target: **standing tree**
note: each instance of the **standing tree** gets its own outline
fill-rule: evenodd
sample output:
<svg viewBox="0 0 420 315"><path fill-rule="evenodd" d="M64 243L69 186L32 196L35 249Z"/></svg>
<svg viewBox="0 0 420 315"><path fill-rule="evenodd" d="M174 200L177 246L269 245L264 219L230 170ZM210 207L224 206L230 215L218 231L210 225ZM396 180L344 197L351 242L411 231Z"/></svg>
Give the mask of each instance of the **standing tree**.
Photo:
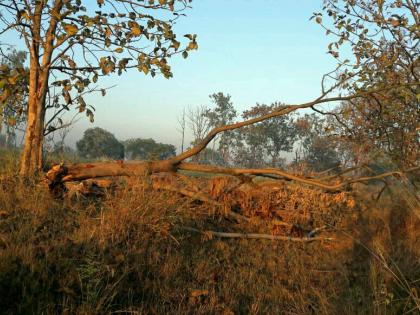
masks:
<svg viewBox="0 0 420 315"><path fill-rule="evenodd" d="M299 147L295 162L303 162L313 171L324 171L330 169L337 171L339 166L341 165L340 156L337 150L339 144L329 130L330 122L326 119L316 114L307 115L298 118L295 124L298 135L298 140Z"/></svg>
<svg viewBox="0 0 420 315"><path fill-rule="evenodd" d="M234 119L235 119L237 114L231 101L231 97L229 94L225 95L221 92L210 95L211 100L215 106L214 108L207 111L206 115L209 119L209 123L211 127L215 128L227 125L233 123ZM214 147L218 141L218 149L220 157L224 160L224 164L227 165L229 164L230 156L230 152L233 142L233 133L226 132L220 135L219 139L214 139ZM215 152L215 148L213 147L212 151Z"/></svg>
<svg viewBox="0 0 420 315"><path fill-rule="evenodd" d="M101 128L97 127L96 128L92 128L85 131L83 138L76 143L77 149L81 157L92 159L100 158L105 157L113 159L124 159L124 146L117 140L113 134Z"/></svg>
<svg viewBox="0 0 420 315"><path fill-rule="evenodd" d="M296 138L296 131L290 117L286 116L282 116L266 120L257 124L248 126L241 130L237 137L237 144L238 150L236 159L238 165L250 167L261 167L268 164L273 167L277 167L282 165L283 161L280 157L281 152L291 152ZM280 103L274 103L270 105L258 104L250 109L243 112L242 117L247 120L257 118L275 111L281 110L285 106Z"/></svg>
<svg viewBox="0 0 420 315"><path fill-rule="evenodd" d="M206 106L202 105L195 108L189 108L186 116L187 120L187 124L191 131L194 138L192 142L194 144L202 141L209 131L211 129L210 120L207 115L209 110Z"/></svg>
<svg viewBox="0 0 420 315"><path fill-rule="evenodd" d="M193 140L190 144L195 145L203 140L210 130L211 129L210 120L207 115L209 110L204 104L195 108L189 108L186 114L187 124L191 131L193 136ZM198 155L193 157L192 156L193 161L198 162L204 157Z"/></svg>
<svg viewBox="0 0 420 315"><path fill-rule="evenodd" d="M41 169L46 112L51 107L46 105L49 97L49 87L53 86L61 92L53 96L51 108L61 105L66 109L71 103L92 119L94 110L88 108L83 96L91 84L97 82L99 77L116 73L120 75L128 69L135 68L144 73L154 76L158 73L169 79L172 75L168 60L173 54L182 53L183 57L188 57L188 51L198 49L195 35L187 34L188 42L183 49L173 30L173 25L192 0L153 0L147 1L109 0L86 1L80 0L47 0L37 1L15 0L2 0L0 4L0 36L7 33L16 34L18 38L22 38L29 54L29 88L25 142L21 159L20 173L25 176L35 173ZM3 91L0 99L2 103L9 99L13 88L13 79ZM8 77L1 71L0 81Z"/></svg>
<svg viewBox="0 0 420 315"><path fill-rule="evenodd" d="M182 114L178 117L179 131L181 135L181 153L184 152L185 135L186 125L186 117L185 108L183 108Z"/></svg>

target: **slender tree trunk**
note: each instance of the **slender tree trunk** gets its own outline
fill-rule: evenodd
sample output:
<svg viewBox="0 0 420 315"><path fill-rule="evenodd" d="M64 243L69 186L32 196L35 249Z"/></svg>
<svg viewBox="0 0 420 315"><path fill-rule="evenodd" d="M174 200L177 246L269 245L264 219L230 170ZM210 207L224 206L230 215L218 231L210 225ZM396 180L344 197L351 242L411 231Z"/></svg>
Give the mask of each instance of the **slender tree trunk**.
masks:
<svg viewBox="0 0 420 315"><path fill-rule="evenodd" d="M30 176L38 173L42 169L43 156L42 154L44 134L45 108L46 91L48 86L48 75L39 71L39 67L36 63L36 61L31 61L29 96L26 131L25 134L25 144L22 152L20 168L20 174L24 176Z"/></svg>
<svg viewBox="0 0 420 315"><path fill-rule="evenodd" d="M24 176L29 176L35 174L41 170L42 164L42 148L43 128L40 127L40 122L42 119L42 110L39 109L44 105L36 99L34 99L29 101L28 108L28 117L26 130L25 137L25 143L21 157L20 174Z"/></svg>
<svg viewBox="0 0 420 315"><path fill-rule="evenodd" d="M181 149L181 153L185 152L184 151L185 132L186 123L185 116L185 107L183 110L181 121L180 121L182 133L182 138Z"/></svg>
<svg viewBox="0 0 420 315"><path fill-rule="evenodd" d="M63 0L57 0L54 2L52 18L47 31L44 36L41 36L42 11L44 10L45 2L37 2L33 19L32 34L33 37L30 49L30 66L29 95L27 121L24 146L21 159L20 174L24 176L36 175L42 169L43 157L44 128L46 108L45 106L51 62L54 46L55 34L57 26L58 20L56 16L58 17L63 6ZM40 55L40 47L43 47L43 53ZM42 61L39 59L42 54Z"/></svg>

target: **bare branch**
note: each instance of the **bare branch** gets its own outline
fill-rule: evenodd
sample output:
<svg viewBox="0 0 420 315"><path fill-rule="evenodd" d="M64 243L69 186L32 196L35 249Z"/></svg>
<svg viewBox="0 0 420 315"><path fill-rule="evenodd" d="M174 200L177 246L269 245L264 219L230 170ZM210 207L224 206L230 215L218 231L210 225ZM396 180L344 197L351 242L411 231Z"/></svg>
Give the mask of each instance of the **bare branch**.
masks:
<svg viewBox="0 0 420 315"><path fill-rule="evenodd" d="M210 238L212 237L229 238L252 239L262 239L269 240L286 241L307 243L317 241L333 241L334 238L310 237L303 237L303 238L283 236L266 234L248 233L241 233L219 232L213 231L207 230L209 231L203 231L190 227L183 226L178 228L187 231L201 234Z"/></svg>

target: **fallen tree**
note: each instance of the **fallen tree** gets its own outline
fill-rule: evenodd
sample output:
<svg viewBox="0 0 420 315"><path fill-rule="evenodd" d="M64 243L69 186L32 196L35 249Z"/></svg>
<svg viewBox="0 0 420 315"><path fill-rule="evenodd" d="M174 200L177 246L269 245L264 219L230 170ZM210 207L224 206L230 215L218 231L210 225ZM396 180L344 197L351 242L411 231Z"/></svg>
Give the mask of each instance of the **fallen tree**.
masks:
<svg viewBox="0 0 420 315"><path fill-rule="evenodd" d="M343 170L337 174L328 175L328 171L317 174L311 174L307 176L296 174L278 168L238 168L190 163L186 161L195 156L205 149L210 142L220 133L236 129L288 114L300 109L311 108L326 103L367 97L373 94L381 93L381 90L362 91L350 96L325 97L335 86L313 101L298 105L289 105L259 117L215 128L199 143L190 149L172 158L160 161L114 161L72 164L61 164L55 165L47 172L46 177L50 189L54 194L62 196L71 187L82 194L90 194L96 196L101 195L101 189L116 186L109 179L140 177L150 178L149 185L151 189L169 191L200 202L207 204L211 207L219 209L219 213L236 222L248 224L257 212L247 210L240 206L247 202L248 194L240 193L241 189L251 189L253 196L258 195L269 200L279 198L277 194L264 195L262 183L254 182L254 178L259 176L268 177L275 182L292 181L302 186L306 186L327 192L337 193L350 190L353 184L364 183L374 180L382 181L385 185L379 194L387 187L387 177L402 177L409 173L418 173L420 167L414 167L404 170L396 170L378 174L373 173L366 165L362 165ZM284 235L278 235L275 227L273 234L243 233L233 233L210 231L204 231L189 227L184 229L191 232L200 233L207 237L238 238L251 238L301 242L308 242L328 240L328 238L314 237L315 233L310 231L318 231L317 224L325 224L321 221L314 225L311 218L304 219L307 227L312 229L307 233L295 237L291 236L294 230L302 231L301 226L293 221L293 217L302 215L298 213L290 215L288 209L277 211L268 210L264 215L274 221L279 221L281 226L288 226ZM212 189L200 189L198 182L189 179L188 175L195 175L199 173L205 173L226 176L235 179L235 183L217 192L218 188ZM356 176L357 172L362 169L370 175ZM346 201L341 200L340 207L346 207ZM158 176L163 173L170 176ZM282 191L287 194L287 190Z"/></svg>
<svg viewBox="0 0 420 315"><path fill-rule="evenodd" d="M283 170L274 168L254 169L232 168L189 163L184 161L202 152L212 140L220 133L237 129L264 121L273 118L289 114L300 109L311 108L322 104L340 101L345 101L363 98L378 94L397 86L367 91L361 91L353 95L329 97L326 96L338 86L334 85L328 91L324 91L321 96L310 102L297 105L289 105L259 117L215 128L200 142L190 149L172 158L160 161L114 161L85 163L69 165L61 164L54 166L47 172L46 176L50 189L54 191L64 188L63 184L67 182L80 181L95 178L122 176L137 176L168 172L175 173L181 170L206 173L221 174L239 177L244 177L252 175L267 176L281 180L287 180L329 191L337 191L348 190L352 184L363 183L373 180L382 180L387 177L394 176L402 176L409 172L418 172L420 167L414 167L404 170L396 170L377 175L354 177L350 176L358 167L346 170L335 176L321 176L317 178L313 176L305 177L290 173ZM416 87L420 83L414 83Z"/></svg>

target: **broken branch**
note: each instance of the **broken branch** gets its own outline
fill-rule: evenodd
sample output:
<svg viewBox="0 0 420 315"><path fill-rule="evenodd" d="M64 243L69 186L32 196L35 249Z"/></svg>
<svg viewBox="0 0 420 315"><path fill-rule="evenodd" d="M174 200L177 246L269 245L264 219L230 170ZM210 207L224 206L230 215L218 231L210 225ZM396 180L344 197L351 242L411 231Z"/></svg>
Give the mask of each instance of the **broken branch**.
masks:
<svg viewBox="0 0 420 315"><path fill-rule="evenodd" d="M303 237L303 238L283 236L266 234L248 233L235 233L225 232L207 231L203 231L190 227L186 227L182 226L184 227L179 227L180 229L213 237L213 236L223 238L231 238L254 239L262 239L271 240L286 241L307 243L317 241L333 241L334 238L308 237Z"/></svg>

